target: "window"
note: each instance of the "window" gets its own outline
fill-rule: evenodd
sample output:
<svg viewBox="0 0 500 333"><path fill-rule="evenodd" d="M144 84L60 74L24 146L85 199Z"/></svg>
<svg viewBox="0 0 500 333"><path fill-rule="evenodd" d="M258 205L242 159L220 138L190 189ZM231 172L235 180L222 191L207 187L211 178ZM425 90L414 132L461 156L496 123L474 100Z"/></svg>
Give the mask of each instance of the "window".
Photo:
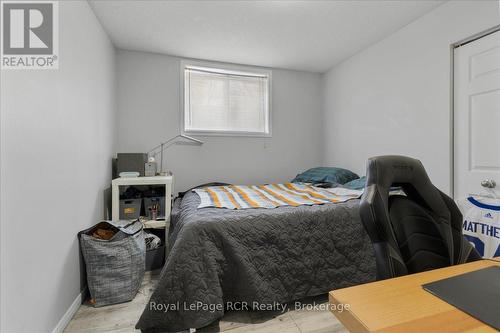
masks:
<svg viewBox="0 0 500 333"><path fill-rule="evenodd" d="M250 72L244 71L183 64L184 105L183 116L183 132L187 134L212 135L257 136L270 136L269 98L270 78L270 72Z"/></svg>

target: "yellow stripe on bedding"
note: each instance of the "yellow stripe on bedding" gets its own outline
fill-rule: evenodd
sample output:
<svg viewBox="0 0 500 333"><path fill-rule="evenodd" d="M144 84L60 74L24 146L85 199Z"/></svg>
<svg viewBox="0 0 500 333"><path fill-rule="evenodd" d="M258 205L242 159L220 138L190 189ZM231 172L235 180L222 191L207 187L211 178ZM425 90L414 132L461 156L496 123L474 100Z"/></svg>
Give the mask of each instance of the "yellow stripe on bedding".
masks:
<svg viewBox="0 0 500 333"><path fill-rule="evenodd" d="M308 188L310 189L302 189L298 188L295 184L291 183L288 183L284 185L299 192L307 193L316 198L321 199L327 200L334 203L337 202L338 202L338 200L334 198L330 198L324 195L319 193L311 188L311 187L307 185L303 185Z"/></svg>
<svg viewBox="0 0 500 333"><path fill-rule="evenodd" d="M232 193L230 193L224 186L220 186L221 190L226 194L230 201L235 207L236 209L240 209L241 207L241 206L235 199Z"/></svg>
<svg viewBox="0 0 500 333"><path fill-rule="evenodd" d="M268 193L272 196L292 206L296 207L301 205L303 204L289 199L277 193L266 186L257 186L261 189Z"/></svg>
<svg viewBox="0 0 500 333"><path fill-rule="evenodd" d="M275 207L281 206L282 205L277 202L272 200L267 197L259 190L258 186L251 186L251 187L257 194L262 200L269 202Z"/></svg>
<svg viewBox="0 0 500 333"><path fill-rule="evenodd" d="M312 201L312 203L317 204L322 204L326 202L324 201L322 201L314 199L312 196L305 195L305 194L296 193L295 194L293 190L289 190L286 186L286 184L282 184L278 185L277 184L273 184L274 187L278 188L286 193L288 193L291 195L298 196L308 201ZM308 194L310 193L304 192Z"/></svg>
<svg viewBox="0 0 500 333"><path fill-rule="evenodd" d="M299 188L292 183L285 183L287 184L283 184L288 188L291 189L291 190L303 193L306 193L318 199L330 200L329 199L329 198L323 195L313 191Z"/></svg>
<svg viewBox="0 0 500 333"><path fill-rule="evenodd" d="M251 207L256 208L261 207L259 204L251 199L250 198L246 193L237 186L233 185L231 185L227 186L232 189L238 193L239 195L240 193L241 198L245 200Z"/></svg>
<svg viewBox="0 0 500 333"><path fill-rule="evenodd" d="M279 191L280 195L301 204L311 204L312 200L306 196L296 193L294 193L284 188L277 184L269 184L268 187L269 188L274 191L276 190Z"/></svg>
<svg viewBox="0 0 500 333"><path fill-rule="evenodd" d="M218 198L218 196L213 190L208 187L205 189L210 196L212 200L215 207L222 207Z"/></svg>

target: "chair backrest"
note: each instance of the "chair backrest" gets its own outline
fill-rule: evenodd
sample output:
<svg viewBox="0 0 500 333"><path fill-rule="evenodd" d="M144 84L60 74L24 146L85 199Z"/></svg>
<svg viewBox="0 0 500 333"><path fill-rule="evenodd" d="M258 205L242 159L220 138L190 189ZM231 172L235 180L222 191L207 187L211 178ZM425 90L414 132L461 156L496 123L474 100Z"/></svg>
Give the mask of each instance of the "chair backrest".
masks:
<svg viewBox="0 0 500 333"><path fill-rule="evenodd" d="M452 199L437 189L431 182L420 160L402 156L381 156L368 159L367 172L367 180L360 206L361 219L373 244L377 265L377 279L384 279L462 263L481 258L476 250L462 235L462 215ZM406 195L389 195L390 189L395 186L400 187Z"/></svg>

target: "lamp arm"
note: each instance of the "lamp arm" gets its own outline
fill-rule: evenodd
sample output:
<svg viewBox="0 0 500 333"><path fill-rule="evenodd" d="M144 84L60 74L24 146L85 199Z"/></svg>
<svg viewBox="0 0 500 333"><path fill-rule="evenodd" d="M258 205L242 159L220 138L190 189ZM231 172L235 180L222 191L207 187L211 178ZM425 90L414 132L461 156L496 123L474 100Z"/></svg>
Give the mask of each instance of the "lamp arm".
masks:
<svg viewBox="0 0 500 333"><path fill-rule="evenodd" d="M177 138L177 136L159 144L150 150L149 149L148 154L158 149L159 148L166 149L165 145L167 145Z"/></svg>
<svg viewBox="0 0 500 333"><path fill-rule="evenodd" d="M173 143L171 142L180 137L194 142L200 144L200 145L204 143L204 142L198 139L182 134L181 134L171 138L164 142L156 146L150 150L148 151L148 155L159 148L160 148L163 150L169 147L174 144L175 144L175 142Z"/></svg>
<svg viewBox="0 0 500 333"><path fill-rule="evenodd" d="M204 142L200 140L187 135L182 134L179 136L188 140L190 140L197 143L201 145L201 144L205 143Z"/></svg>

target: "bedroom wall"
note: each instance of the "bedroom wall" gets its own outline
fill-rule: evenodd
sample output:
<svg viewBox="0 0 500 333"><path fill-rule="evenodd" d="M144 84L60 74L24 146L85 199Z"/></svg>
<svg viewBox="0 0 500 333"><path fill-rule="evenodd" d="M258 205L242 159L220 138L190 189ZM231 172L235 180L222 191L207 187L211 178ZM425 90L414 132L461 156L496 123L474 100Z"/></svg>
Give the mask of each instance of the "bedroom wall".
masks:
<svg viewBox="0 0 500 333"><path fill-rule="evenodd" d="M115 82L115 50L86 1L61 1L59 5L59 18L60 64L58 70L2 70L1 75L1 249L1 332L62 332L66 310L75 310L79 306L80 280L79 252L76 233L103 218L103 191L110 183L111 157L115 151L116 131Z"/></svg>
<svg viewBox="0 0 500 333"><path fill-rule="evenodd" d="M366 49L328 71L324 76L324 101L325 165L342 165L364 175L366 160L371 156L386 154L405 154L421 159L434 183L443 190L451 194L451 99L451 44L500 24L499 1L449 1L378 43Z"/></svg>
<svg viewBox="0 0 500 333"><path fill-rule="evenodd" d="M200 137L205 143L201 146L174 145L165 151L166 169L172 170L175 176L175 191L182 191L199 184L214 181L238 183L259 183L291 180L299 171L321 164L322 131L321 120L321 75L312 73L272 69L272 138L224 137ZM118 152L146 152L161 142L180 133L180 58L158 54L121 50L117 50L118 97L119 115Z"/></svg>

